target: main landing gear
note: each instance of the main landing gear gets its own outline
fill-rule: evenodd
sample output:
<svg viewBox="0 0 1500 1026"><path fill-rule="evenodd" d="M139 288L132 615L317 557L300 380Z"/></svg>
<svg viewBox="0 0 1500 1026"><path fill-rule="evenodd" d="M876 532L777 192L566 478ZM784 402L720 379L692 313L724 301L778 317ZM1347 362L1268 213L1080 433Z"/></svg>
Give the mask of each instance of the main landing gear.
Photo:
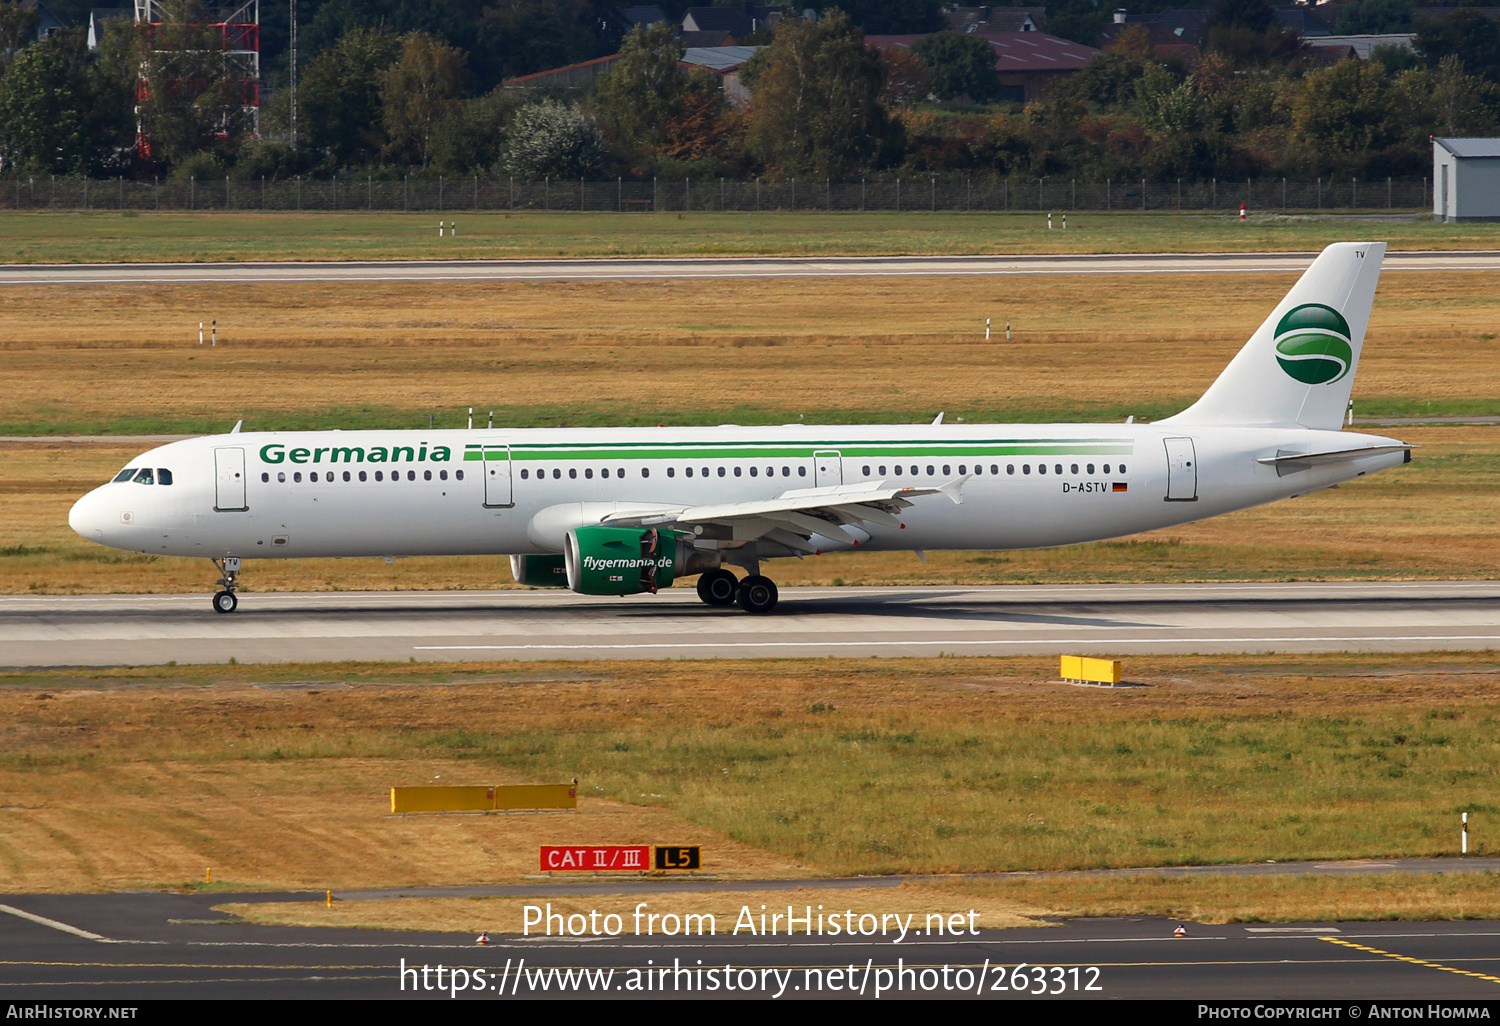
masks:
<svg viewBox="0 0 1500 1026"><path fill-rule="evenodd" d="M778 603L778 591L774 582L765 576L754 574L739 582L730 571L721 568L707 571L700 575L697 584L697 592L702 601L710 606L727 607L736 604L749 613L769 613Z"/></svg>
<svg viewBox="0 0 1500 1026"><path fill-rule="evenodd" d="M214 595L212 601L215 612L224 614L236 612L238 601L235 592L239 586L238 582L241 558L229 556L221 562L217 559L210 558L212 563L221 575L217 583L224 588Z"/></svg>

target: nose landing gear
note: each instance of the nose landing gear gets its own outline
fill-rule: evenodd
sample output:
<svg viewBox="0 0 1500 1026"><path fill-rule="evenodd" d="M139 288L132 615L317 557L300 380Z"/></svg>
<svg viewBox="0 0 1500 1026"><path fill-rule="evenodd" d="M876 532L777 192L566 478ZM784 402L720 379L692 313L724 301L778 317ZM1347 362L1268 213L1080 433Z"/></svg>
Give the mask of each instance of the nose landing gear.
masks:
<svg viewBox="0 0 1500 1026"><path fill-rule="evenodd" d="M239 585L239 581L241 557L224 557L222 563L217 559L211 557L211 561L221 575L217 582L223 589L214 595L212 601L215 612L222 614L236 612L238 601L235 592Z"/></svg>

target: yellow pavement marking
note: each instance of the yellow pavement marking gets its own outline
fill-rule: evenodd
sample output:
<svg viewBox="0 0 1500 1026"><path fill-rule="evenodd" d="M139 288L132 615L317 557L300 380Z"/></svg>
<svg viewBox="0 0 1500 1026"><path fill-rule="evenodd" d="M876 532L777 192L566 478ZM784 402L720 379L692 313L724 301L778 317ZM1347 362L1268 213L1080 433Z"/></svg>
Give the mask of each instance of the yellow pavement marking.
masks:
<svg viewBox="0 0 1500 1026"><path fill-rule="evenodd" d="M1476 978L1500 984L1500 977L1457 968L1418 958L1399 954L1337 938L1324 936L1318 939L1335 944L1409 963Z"/></svg>

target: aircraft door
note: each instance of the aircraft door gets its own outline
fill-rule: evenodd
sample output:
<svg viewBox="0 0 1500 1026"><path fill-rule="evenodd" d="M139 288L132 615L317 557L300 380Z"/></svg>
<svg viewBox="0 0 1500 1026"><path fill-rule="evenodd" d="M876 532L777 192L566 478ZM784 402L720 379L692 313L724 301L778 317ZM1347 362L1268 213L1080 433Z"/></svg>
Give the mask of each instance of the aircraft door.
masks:
<svg viewBox="0 0 1500 1026"><path fill-rule="evenodd" d="M1166 501L1197 501L1197 474L1195 448L1192 438L1180 437L1164 439L1167 460L1168 478Z"/></svg>
<svg viewBox="0 0 1500 1026"><path fill-rule="evenodd" d="M244 511L248 508L246 502L245 449L237 447L223 447L214 449L216 473L216 498L214 507L216 511Z"/></svg>
<svg viewBox="0 0 1500 1026"><path fill-rule="evenodd" d="M840 450L819 450L814 452L815 485L819 487L839 485L843 483Z"/></svg>
<svg viewBox="0 0 1500 1026"><path fill-rule="evenodd" d="M484 507L510 507L514 505L512 486L511 457L509 446L487 446L483 447Z"/></svg>

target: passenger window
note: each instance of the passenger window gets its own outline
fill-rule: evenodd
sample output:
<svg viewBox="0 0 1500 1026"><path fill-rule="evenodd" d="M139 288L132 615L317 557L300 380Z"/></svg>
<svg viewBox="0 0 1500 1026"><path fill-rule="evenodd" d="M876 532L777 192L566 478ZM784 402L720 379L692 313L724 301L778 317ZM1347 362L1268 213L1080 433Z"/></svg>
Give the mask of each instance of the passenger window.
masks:
<svg viewBox="0 0 1500 1026"><path fill-rule="evenodd" d="M464 471L461 469L456 469L454 473L456 480L460 480L460 481L464 479Z"/></svg>
<svg viewBox="0 0 1500 1026"><path fill-rule="evenodd" d="M739 466L734 466L733 472L735 477L742 477L742 468Z"/></svg>
<svg viewBox="0 0 1500 1026"><path fill-rule="evenodd" d="M416 481L416 472L413 470L409 470L407 473L407 481Z"/></svg>
<svg viewBox="0 0 1500 1026"><path fill-rule="evenodd" d="M135 483L150 485L154 483L154 476L151 468L143 468L136 474Z"/></svg>
<svg viewBox="0 0 1500 1026"><path fill-rule="evenodd" d="M318 481L318 476L317 472L309 472L309 481L314 483Z"/></svg>
<svg viewBox="0 0 1500 1026"><path fill-rule="evenodd" d="M158 468L158 482L160 485L169 486L173 484L173 476L170 469L162 468Z"/></svg>
<svg viewBox="0 0 1500 1026"><path fill-rule="evenodd" d="M621 467L622 468L618 468L616 474L617 478L622 479L626 476L625 468Z"/></svg>
<svg viewBox="0 0 1500 1026"><path fill-rule="evenodd" d="M301 483L302 477L301 472L294 472L293 479L294 483Z"/></svg>
<svg viewBox="0 0 1500 1026"><path fill-rule="evenodd" d="M600 474L601 472L601 478L607 479L610 475L610 472L608 468L602 468Z"/></svg>
<svg viewBox="0 0 1500 1026"><path fill-rule="evenodd" d="M367 472L362 470L358 472L358 479L361 483L367 481Z"/></svg>
<svg viewBox="0 0 1500 1026"><path fill-rule="evenodd" d="M807 476L806 466L799 466L798 471L798 476L804 477Z"/></svg>
<svg viewBox="0 0 1500 1026"><path fill-rule="evenodd" d="M577 468L569 468L569 479L577 479Z"/></svg>
<svg viewBox="0 0 1500 1026"><path fill-rule="evenodd" d="M766 477L775 477L775 468L767 466L766 471Z"/></svg>
<svg viewBox="0 0 1500 1026"><path fill-rule="evenodd" d="M1123 464L1118 466L1118 470L1121 475L1124 475L1126 472L1126 468Z"/></svg>
<svg viewBox="0 0 1500 1026"><path fill-rule="evenodd" d="M669 466L666 471L667 477L671 478L675 476L675 468Z"/></svg>
<svg viewBox="0 0 1500 1026"><path fill-rule="evenodd" d="M1107 475L1111 473L1109 464L1105 464L1103 467L1103 473Z"/></svg>
<svg viewBox="0 0 1500 1026"><path fill-rule="evenodd" d="M944 476L948 476L952 473L949 465L944 465L942 468L942 472Z"/></svg>
<svg viewBox="0 0 1500 1026"><path fill-rule="evenodd" d="M1054 470L1056 474L1060 475L1064 472L1061 464L1054 465Z"/></svg>
<svg viewBox="0 0 1500 1026"><path fill-rule="evenodd" d="M707 467L703 467L701 471L702 476L706 478L710 476L710 469Z"/></svg>
<svg viewBox="0 0 1500 1026"><path fill-rule="evenodd" d="M791 472L789 467L784 466L782 470L782 474L785 478L791 476Z"/></svg>
<svg viewBox="0 0 1500 1026"><path fill-rule="evenodd" d="M870 466L866 465L862 467L862 474L867 477L871 475L871 470Z"/></svg>
<svg viewBox="0 0 1500 1026"><path fill-rule="evenodd" d="M445 469L439 471L439 478L445 482L448 478L448 471Z"/></svg>
<svg viewBox="0 0 1500 1026"><path fill-rule="evenodd" d="M878 467L878 472L879 476L886 476L886 466L882 465Z"/></svg>
<svg viewBox="0 0 1500 1026"><path fill-rule="evenodd" d="M718 476L722 478L726 476L726 468L720 465L717 469Z"/></svg>
<svg viewBox="0 0 1500 1026"><path fill-rule="evenodd" d="M383 481L383 472L377 470L374 474L375 481L379 482Z"/></svg>
<svg viewBox="0 0 1500 1026"><path fill-rule="evenodd" d="M1091 475L1095 473L1095 465L1091 463L1086 465L1086 472Z"/></svg>
<svg viewBox="0 0 1500 1026"><path fill-rule="evenodd" d="M893 469L895 476L901 476L903 472L901 465L894 465Z"/></svg>
<svg viewBox="0 0 1500 1026"><path fill-rule="evenodd" d="M914 465L910 467L910 472L912 476L916 476L919 474L919 470L918 466Z"/></svg>
<svg viewBox="0 0 1500 1026"><path fill-rule="evenodd" d="M998 474L998 465L991 465L990 472L992 474ZM1008 473L1014 473L1013 465L1008 465L1007 470Z"/></svg>
<svg viewBox="0 0 1500 1026"><path fill-rule="evenodd" d="M1047 473L1047 468L1045 464L1038 464L1038 473L1044 475Z"/></svg>
<svg viewBox="0 0 1500 1026"><path fill-rule="evenodd" d="M643 467L641 472L643 478L649 478L650 471L648 467Z"/></svg>
<svg viewBox="0 0 1500 1026"><path fill-rule="evenodd" d="M262 472L261 479L263 483L269 482L269 472Z"/></svg>
<svg viewBox="0 0 1500 1026"><path fill-rule="evenodd" d="M432 481L432 473L430 469L423 471L423 477L425 481Z"/></svg>
<svg viewBox="0 0 1500 1026"><path fill-rule="evenodd" d="M967 473L966 466L961 464L958 469L960 475L963 475ZM947 473L947 469L945 466L945 474Z"/></svg>
<svg viewBox="0 0 1500 1026"><path fill-rule="evenodd" d="M277 477L278 483L285 483L286 479L286 476L284 472L278 472Z"/></svg>
<svg viewBox="0 0 1500 1026"><path fill-rule="evenodd" d="M342 475L343 481L347 482L351 480L351 473L348 471L344 471Z"/></svg>
<svg viewBox="0 0 1500 1026"><path fill-rule="evenodd" d="M1070 474L1077 475L1079 472L1079 466L1076 464L1072 464L1070 470Z"/></svg>
<svg viewBox="0 0 1500 1026"><path fill-rule="evenodd" d="M694 476L694 469L690 466L685 469L685 476L690 478Z"/></svg>
<svg viewBox="0 0 1500 1026"><path fill-rule="evenodd" d="M522 469L520 472L520 478L523 480L527 480L530 472L526 469Z"/></svg>
<svg viewBox="0 0 1500 1026"><path fill-rule="evenodd" d="M1009 464L1006 469L1007 474L1012 475L1015 473L1015 467L1013 464Z"/></svg>
<svg viewBox="0 0 1500 1026"><path fill-rule="evenodd" d="M754 466L749 467L750 477L756 477L758 474L758 468Z"/></svg>
<svg viewBox="0 0 1500 1026"><path fill-rule="evenodd" d="M113 480L116 482L122 482L131 480L136 473L136 468L126 468L120 472Z"/></svg>
<svg viewBox="0 0 1500 1026"><path fill-rule="evenodd" d="M1029 475L1031 472L1031 468L1029 464L1023 464L1022 469L1023 475Z"/></svg>
<svg viewBox="0 0 1500 1026"><path fill-rule="evenodd" d="M593 479L593 468L585 468L584 473L585 479Z"/></svg>
<svg viewBox="0 0 1500 1026"><path fill-rule="evenodd" d="M552 472L553 479L560 479L561 475L561 470L558 468L554 468ZM460 473L460 480L461 478L461 471Z"/></svg>

